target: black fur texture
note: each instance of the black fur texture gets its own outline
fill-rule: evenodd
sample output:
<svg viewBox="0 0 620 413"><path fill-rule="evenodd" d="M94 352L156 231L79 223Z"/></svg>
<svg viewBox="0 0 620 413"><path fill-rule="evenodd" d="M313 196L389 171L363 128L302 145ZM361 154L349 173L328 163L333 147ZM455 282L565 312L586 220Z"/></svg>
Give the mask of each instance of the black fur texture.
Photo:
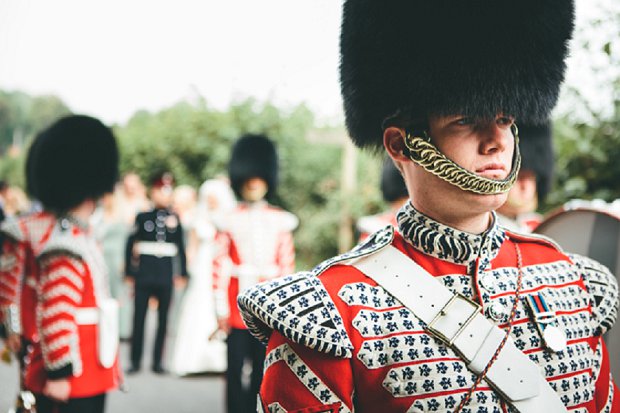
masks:
<svg viewBox="0 0 620 413"><path fill-rule="evenodd" d="M263 135L256 135L248 134L240 138L234 145L228 169L231 186L237 197L241 199L241 189L244 183L251 178L256 177L262 178L268 184L268 199L275 192L278 181L278 161L276 149L274 144L270 139Z"/></svg>
<svg viewBox="0 0 620 413"><path fill-rule="evenodd" d="M43 131L37 139L35 155L32 159L33 165L33 185L36 194L45 209L61 214L66 212L88 199L96 200L108 192L112 192L118 177L118 153L116 141L111 130L95 118L82 115L71 115L60 119Z"/></svg>
<svg viewBox="0 0 620 413"><path fill-rule="evenodd" d="M551 188L554 169L554 154L551 123L548 121L541 125L519 125L519 145L522 159L521 170L530 170L534 172L536 176L538 199L540 204L544 201Z"/></svg>
<svg viewBox="0 0 620 413"><path fill-rule="evenodd" d="M341 53L340 78L347 127L354 142L361 147L380 147L385 121L397 115L401 119L424 121L431 115L464 115L477 118L490 119L500 113L516 117L517 122L536 124L545 122L556 102L565 71L565 59L573 29L574 5L572 0L346 0L344 4L340 46Z"/></svg>
<svg viewBox="0 0 620 413"><path fill-rule="evenodd" d="M36 160L37 154L37 146L40 140L41 134L37 134L31 143L28 150L24 167L25 176L26 180L26 191L32 199L38 200L37 189L35 184L34 173L34 168L37 162Z"/></svg>

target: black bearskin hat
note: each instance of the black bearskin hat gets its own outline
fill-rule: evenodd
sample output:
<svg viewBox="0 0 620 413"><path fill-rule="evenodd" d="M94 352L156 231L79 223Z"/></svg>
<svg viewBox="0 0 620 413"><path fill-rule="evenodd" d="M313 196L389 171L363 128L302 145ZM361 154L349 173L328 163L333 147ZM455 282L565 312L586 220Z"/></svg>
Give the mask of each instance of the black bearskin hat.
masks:
<svg viewBox="0 0 620 413"><path fill-rule="evenodd" d="M429 115L462 115L490 120L500 113L515 117L517 123L539 124L545 121L556 102L565 69L564 62L573 28L574 10L573 0L383 0L346 0L344 4L340 43L341 56L340 79L348 132L359 147L381 147L384 126L408 126L412 123L425 122Z"/></svg>
<svg viewBox="0 0 620 413"><path fill-rule="evenodd" d="M38 195L36 191L36 187L34 177L34 168L36 164L37 149L37 145L40 140L41 134L37 134L31 143L27 153L26 158L24 169L25 169L26 187L26 191L31 198L38 200Z"/></svg>
<svg viewBox="0 0 620 413"><path fill-rule="evenodd" d="M386 202L394 202L404 197L408 197L408 191L403 178L400 172L396 167L390 157L386 157L383 162L380 186L383 198Z"/></svg>
<svg viewBox="0 0 620 413"><path fill-rule="evenodd" d="M33 184L37 197L46 209L58 213L64 213L88 199L97 199L107 192L112 192L118 177L118 154L116 142L111 130L95 118L81 115L74 115L61 118L41 133L37 139L35 156L33 158Z"/></svg>
<svg viewBox="0 0 620 413"><path fill-rule="evenodd" d="M251 178L256 177L262 178L268 184L268 191L267 196L270 196L276 189L278 178L278 162L276 149L273 142L265 136L261 135L253 135L249 134L242 137L235 143L229 164L228 169L231 186L237 197L241 197L241 189L244 183Z"/></svg>
<svg viewBox="0 0 620 413"><path fill-rule="evenodd" d="M534 172L536 176L538 199L539 203L543 202L551 188L553 176L554 160L552 133L552 128L551 124L548 120L544 125L519 125L519 145L522 159L521 170L529 170Z"/></svg>

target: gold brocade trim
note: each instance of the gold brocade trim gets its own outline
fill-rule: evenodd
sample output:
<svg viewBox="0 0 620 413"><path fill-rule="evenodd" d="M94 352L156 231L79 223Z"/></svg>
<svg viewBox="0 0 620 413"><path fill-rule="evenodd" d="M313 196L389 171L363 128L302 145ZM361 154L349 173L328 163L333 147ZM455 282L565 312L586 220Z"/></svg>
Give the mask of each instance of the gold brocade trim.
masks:
<svg viewBox="0 0 620 413"><path fill-rule="evenodd" d="M510 190L516 180L521 164L521 158L519 150L519 145L518 130L514 124L513 132L515 139L515 151L513 157L513 163L511 172L504 180L497 180L481 177L461 167L441 153L430 141L425 132L424 137L407 134L404 140L405 144L408 149L408 157L414 162L422 167L428 172L437 176L441 179L466 191L488 195L504 193Z"/></svg>

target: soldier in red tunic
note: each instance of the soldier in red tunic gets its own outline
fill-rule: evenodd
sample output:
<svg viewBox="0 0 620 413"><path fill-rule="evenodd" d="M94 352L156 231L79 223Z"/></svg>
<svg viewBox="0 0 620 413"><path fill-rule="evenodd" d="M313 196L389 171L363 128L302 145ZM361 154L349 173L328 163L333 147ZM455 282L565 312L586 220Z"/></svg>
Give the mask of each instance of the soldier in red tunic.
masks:
<svg viewBox="0 0 620 413"><path fill-rule="evenodd" d="M40 251L41 247L48 238L55 223L55 217L50 212L38 212L23 216L7 219L0 228L3 238L0 272L0 319L4 319L5 329L7 333L6 346L17 355L20 365L20 386L25 392L29 391L24 382L23 377L26 361L33 343L37 343L39 339L36 326L36 281L38 277L38 265L35 258ZM37 198L35 186L32 177L33 161L36 151L38 136L29 149L26 164L26 175L27 189L32 198ZM26 406L33 397L28 393L20 392L18 405Z"/></svg>
<svg viewBox="0 0 620 413"><path fill-rule="evenodd" d="M116 143L111 131L96 119L85 116L69 116L59 120L41 133L37 140L37 153L33 161L33 180L36 186L36 193L46 212L54 217L51 230L42 232L34 253L38 269L34 283L37 292L36 315L36 338L26 364L25 385L36 395L38 412L104 412L105 393L118 387L119 375L117 362L118 340L118 308L109 296L105 265L99 248L88 227L87 221L95 208L97 200L105 193L112 191L118 175L118 156Z"/></svg>
<svg viewBox="0 0 620 413"><path fill-rule="evenodd" d="M220 232L217 240L219 252L214 261L214 272L216 311L220 328L228 332L227 347L227 408L230 413L245 413L253 409L260 384L266 348L248 332L235 303L240 292L260 282L291 273L294 269L295 256L292 232L297 226L298 220L293 214L271 205L267 201L276 190L278 166L276 148L269 139L261 135L246 135L238 140L233 149L229 167L231 186L240 201L234 210L220 221L214 222ZM249 360L252 366L249 389L243 386L242 371L245 360Z"/></svg>
<svg viewBox="0 0 620 413"><path fill-rule="evenodd" d="M514 233L498 225L494 209L503 204L520 168L517 122L540 124L546 120L557 99L573 24L573 1L500 1L344 0L341 42L341 81L348 131L360 147L384 148L404 177L411 198L397 214L397 228L389 226L370 236L367 242L308 271L261 284L243 293L238 302L245 321L252 333L268 344L264 376L258 408L260 412L565 412L620 412L620 395L610 373L608 355L601 335L613 325L618 311L618 285L608 269L592 260L562 251L554 242L542 237Z"/></svg>

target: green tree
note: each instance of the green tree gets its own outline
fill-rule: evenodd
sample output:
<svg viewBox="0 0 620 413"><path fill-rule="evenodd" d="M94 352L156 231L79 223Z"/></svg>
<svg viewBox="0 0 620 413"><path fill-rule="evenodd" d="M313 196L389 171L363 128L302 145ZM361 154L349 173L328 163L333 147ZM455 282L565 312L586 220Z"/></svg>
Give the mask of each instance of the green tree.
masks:
<svg viewBox="0 0 620 413"><path fill-rule="evenodd" d="M556 182L555 189L549 196L549 203L552 207L560 205L571 199L602 199L608 202L620 198L620 165L617 161L620 157L620 101L616 101L614 116L607 119L600 119L594 124L574 123L565 117L557 121L554 128L556 148Z"/></svg>
<svg viewBox="0 0 620 413"><path fill-rule="evenodd" d="M0 91L0 152L5 153L8 148L12 145L16 145L21 148L25 147L36 133L47 126L59 117L70 113L69 108L57 97L49 95L39 96L31 96L22 92L14 92Z"/></svg>
<svg viewBox="0 0 620 413"><path fill-rule="evenodd" d="M556 151L556 183L544 209L552 209L572 199L593 199L598 198L609 201L620 198L620 166L617 161L620 154L620 41L620 8L617 2L609 2L597 1L597 13L577 28L574 45L574 62L582 75L576 78L573 84L567 84L560 105L562 114L554 123L554 140Z"/></svg>
<svg viewBox="0 0 620 413"><path fill-rule="evenodd" d="M31 96L22 92L9 92L0 90L0 179L4 179L13 185L17 185L23 188L25 184L24 171L24 157L27 149L34 135L61 116L70 113L69 108L57 97L49 95L41 96Z"/></svg>

